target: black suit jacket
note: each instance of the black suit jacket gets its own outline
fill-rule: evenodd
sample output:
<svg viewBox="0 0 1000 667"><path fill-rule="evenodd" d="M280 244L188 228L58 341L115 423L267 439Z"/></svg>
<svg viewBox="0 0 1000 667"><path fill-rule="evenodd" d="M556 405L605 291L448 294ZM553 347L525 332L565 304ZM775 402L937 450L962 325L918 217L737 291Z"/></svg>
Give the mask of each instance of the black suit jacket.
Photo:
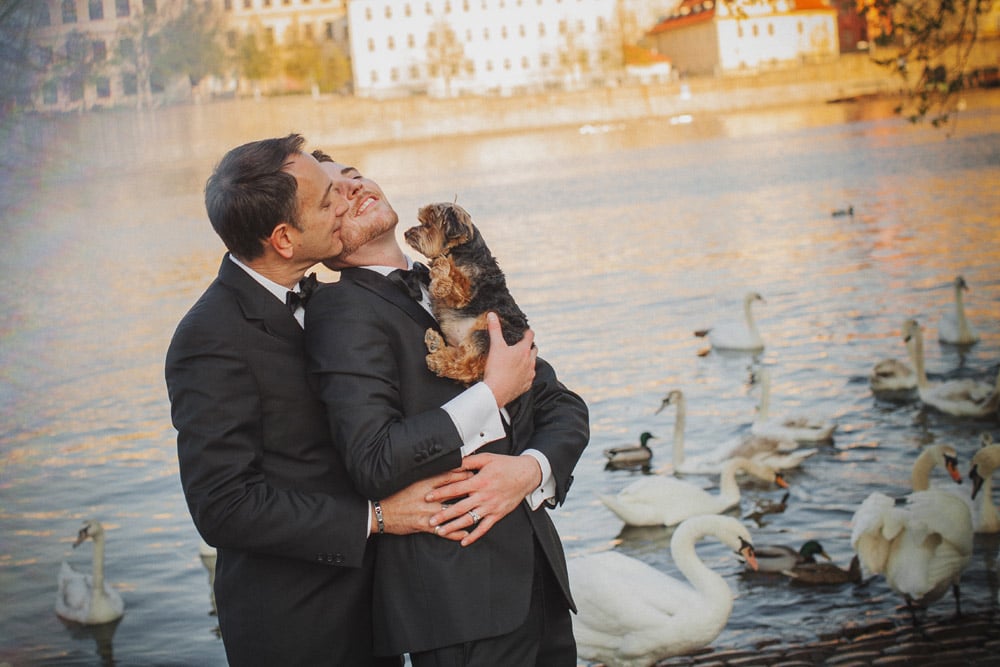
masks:
<svg viewBox="0 0 1000 667"><path fill-rule="evenodd" d="M306 312L306 347L311 371L328 412L335 443L342 450L347 468L361 492L372 498L382 498L420 478L461 466L461 439L451 419L441 406L465 389L461 384L435 376L426 368L425 330L437 326L431 315L381 275L365 268L343 270L340 281L314 293ZM572 604L561 541L545 508L532 512L524 502L469 548L429 534L380 536L375 579L375 642L378 655L420 651L505 634L524 622L530 601L535 537L558 580L570 609ZM589 439L588 411L582 399L559 383L550 365L539 359L533 389L507 407L512 419L509 437L478 450L516 455L531 447L542 452L549 460L557 487L557 501L561 503L572 480L572 471Z"/></svg>
<svg viewBox="0 0 1000 667"><path fill-rule="evenodd" d="M218 548L215 586L220 628L231 665L373 665L370 610L373 549L367 549L367 500L357 492L331 442L324 408L310 390L306 374L302 329L285 306L226 256L216 279L178 325L166 356L166 380L176 429L181 481L194 523L205 540Z"/></svg>

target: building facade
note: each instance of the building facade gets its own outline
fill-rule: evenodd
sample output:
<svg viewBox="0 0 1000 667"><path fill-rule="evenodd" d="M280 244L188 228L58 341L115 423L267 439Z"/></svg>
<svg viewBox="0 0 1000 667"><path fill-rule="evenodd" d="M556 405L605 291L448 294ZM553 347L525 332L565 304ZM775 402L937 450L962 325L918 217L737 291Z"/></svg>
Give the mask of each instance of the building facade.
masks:
<svg viewBox="0 0 1000 667"><path fill-rule="evenodd" d="M647 38L659 53L671 58L676 71L693 75L735 74L808 62L821 62L837 58L839 52L837 11L823 0L776 0L768 3L740 0L730 3L713 0L684 0L673 14L659 23L648 33Z"/></svg>

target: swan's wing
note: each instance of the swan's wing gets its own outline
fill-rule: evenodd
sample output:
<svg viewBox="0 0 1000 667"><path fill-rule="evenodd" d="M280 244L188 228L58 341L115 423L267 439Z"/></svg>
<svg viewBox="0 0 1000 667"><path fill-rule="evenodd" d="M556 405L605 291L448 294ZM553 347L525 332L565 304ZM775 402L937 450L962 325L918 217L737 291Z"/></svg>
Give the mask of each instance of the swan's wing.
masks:
<svg viewBox="0 0 1000 667"><path fill-rule="evenodd" d="M56 604L56 611L60 616L73 620L86 617L89 610L90 592L90 576L75 571L67 563L63 562L58 577L58 588Z"/></svg>
<svg viewBox="0 0 1000 667"><path fill-rule="evenodd" d="M642 478L628 486L614 498L601 497L601 501L630 525L671 525L694 514L701 513L714 513L719 503L719 499L693 483L675 478L656 475Z"/></svg>
<svg viewBox="0 0 1000 667"><path fill-rule="evenodd" d="M910 494L908 505L912 516L911 525L916 526L926 535L938 534L947 545L960 557L968 558L972 553L974 532L970 508L963 499L947 491L932 488L926 491Z"/></svg>
<svg viewBox="0 0 1000 667"><path fill-rule="evenodd" d="M871 573L876 574L884 572L889 558L891 542L902 527L900 520L893 516L895 501L880 492L874 492L865 499L852 518L851 544L865 569Z"/></svg>
<svg viewBox="0 0 1000 667"><path fill-rule="evenodd" d="M818 449L812 448L810 449L799 449L791 452L785 453L776 452L759 454L752 457L752 459L769 467L776 471L792 469L800 466L805 459L817 453Z"/></svg>

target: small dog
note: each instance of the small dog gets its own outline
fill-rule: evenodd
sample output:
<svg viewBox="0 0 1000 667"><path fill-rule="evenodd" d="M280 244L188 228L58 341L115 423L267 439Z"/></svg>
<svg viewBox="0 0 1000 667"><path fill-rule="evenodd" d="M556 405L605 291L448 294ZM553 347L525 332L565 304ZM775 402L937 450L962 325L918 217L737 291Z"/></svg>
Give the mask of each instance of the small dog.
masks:
<svg viewBox="0 0 1000 667"><path fill-rule="evenodd" d="M507 287L504 275L468 212L455 203L435 203L422 207L418 212L419 225L405 231L404 237L408 245L425 256L430 262L430 299L433 312L444 335L444 340L434 328L426 330L425 340L429 353L427 357L428 368L437 375L472 384L482 379L490 343L486 317L487 312L495 312L500 320L505 341L511 346L521 340L528 327L527 318L516 304Z"/></svg>

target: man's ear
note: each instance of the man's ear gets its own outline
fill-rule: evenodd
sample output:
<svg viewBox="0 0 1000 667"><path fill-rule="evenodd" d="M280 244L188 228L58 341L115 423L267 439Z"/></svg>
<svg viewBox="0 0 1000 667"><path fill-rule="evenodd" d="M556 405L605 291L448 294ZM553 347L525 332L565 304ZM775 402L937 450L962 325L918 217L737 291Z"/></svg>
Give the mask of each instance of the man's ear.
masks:
<svg viewBox="0 0 1000 667"><path fill-rule="evenodd" d="M275 226L270 235L265 242L273 248L275 252L285 259L291 259L294 253L294 233L296 230L288 223L282 222Z"/></svg>

